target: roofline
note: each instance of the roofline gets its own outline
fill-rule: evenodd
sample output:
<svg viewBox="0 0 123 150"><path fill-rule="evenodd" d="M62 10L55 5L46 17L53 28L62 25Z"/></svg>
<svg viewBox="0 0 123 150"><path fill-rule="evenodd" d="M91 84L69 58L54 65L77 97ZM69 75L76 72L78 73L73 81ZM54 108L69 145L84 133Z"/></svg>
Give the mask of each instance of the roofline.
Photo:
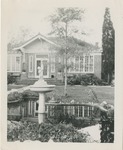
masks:
<svg viewBox="0 0 123 150"><path fill-rule="evenodd" d="M16 50L21 49L29 44L37 39L42 39L46 41L51 44L56 45L54 46L59 46L53 42L45 37L39 33L39 34L35 36L22 45L13 49L14 50Z"/></svg>

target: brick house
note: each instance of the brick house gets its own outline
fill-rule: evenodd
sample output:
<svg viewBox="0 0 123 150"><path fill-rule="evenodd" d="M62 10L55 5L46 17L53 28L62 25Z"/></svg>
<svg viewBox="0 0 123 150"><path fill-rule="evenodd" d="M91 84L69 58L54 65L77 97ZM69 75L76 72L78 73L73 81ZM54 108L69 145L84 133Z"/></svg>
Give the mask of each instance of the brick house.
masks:
<svg viewBox="0 0 123 150"><path fill-rule="evenodd" d="M38 70L38 66L39 66L43 65L43 72L44 78L55 78L61 80L63 79L64 70L62 67L64 63L64 55L59 53L60 49L64 44L60 39L56 38L47 38L40 34L38 34L23 44L17 47L10 51L8 51L8 63L7 72L17 76L20 75L22 80L25 79L35 79L39 77ZM102 52L100 48L96 45L92 45L88 43L84 42L80 40L74 39L74 41L69 40L69 45L73 45L73 48L77 50L75 52L75 50L69 55L71 55L68 60L69 67L68 71L68 75L75 74L94 74L99 78L101 78L101 66Z"/></svg>

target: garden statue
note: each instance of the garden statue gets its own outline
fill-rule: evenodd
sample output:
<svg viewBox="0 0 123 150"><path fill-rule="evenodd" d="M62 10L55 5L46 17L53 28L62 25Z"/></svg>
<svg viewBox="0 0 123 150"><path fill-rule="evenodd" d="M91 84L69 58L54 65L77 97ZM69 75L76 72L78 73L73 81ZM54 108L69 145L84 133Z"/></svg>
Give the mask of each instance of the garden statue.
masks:
<svg viewBox="0 0 123 150"><path fill-rule="evenodd" d="M43 65L40 66L42 67L38 66L39 79L43 79Z"/></svg>

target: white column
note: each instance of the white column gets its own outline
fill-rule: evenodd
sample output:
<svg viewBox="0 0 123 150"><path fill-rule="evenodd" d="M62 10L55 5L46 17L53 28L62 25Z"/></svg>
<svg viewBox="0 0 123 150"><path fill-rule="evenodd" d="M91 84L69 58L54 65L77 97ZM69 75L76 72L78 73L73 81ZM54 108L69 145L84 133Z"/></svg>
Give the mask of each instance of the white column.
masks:
<svg viewBox="0 0 123 150"><path fill-rule="evenodd" d="M73 107L73 115L75 115L75 106L71 106Z"/></svg>
<svg viewBox="0 0 123 150"><path fill-rule="evenodd" d="M88 118L89 116L89 106L86 108L88 108L87 112L88 110Z"/></svg>
<svg viewBox="0 0 123 150"><path fill-rule="evenodd" d="M84 110L85 106L82 106L82 117L84 117Z"/></svg>
<svg viewBox="0 0 123 150"><path fill-rule="evenodd" d="M43 93L39 93L39 102L38 115L38 120L39 124L43 123L45 118L45 94Z"/></svg>
<svg viewBox="0 0 123 150"><path fill-rule="evenodd" d="M78 118L79 116L79 105L78 107Z"/></svg>

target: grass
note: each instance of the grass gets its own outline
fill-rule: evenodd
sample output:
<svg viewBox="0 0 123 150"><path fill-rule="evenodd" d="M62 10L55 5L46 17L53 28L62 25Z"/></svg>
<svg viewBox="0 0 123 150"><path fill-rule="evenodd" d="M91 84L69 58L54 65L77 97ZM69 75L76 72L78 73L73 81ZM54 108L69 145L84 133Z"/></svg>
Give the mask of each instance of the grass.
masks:
<svg viewBox="0 0 123 150"><path fill-rule="evenodd" d="M12 89L17 89L22 88L26 85L18 85L14 84L10 84L7 86L7 90L10 91Z"/></svg>
<svg viewBox="0 0 123 150"><path fill-rule="evenodd" d="M48 99L50 99L54 96L57 101L59 102L68 103L72 101L73 99L75 102L76 103L86 103L91 102L96 103L100 103L104 101L108 102L106 103L114 104L114 87L104 86L84 86L79 85L75 86L68 86L67 91L68 95L66 98L64 95L64 86L56 86L55 90L54 91L47 94ZM23 85L8 85L8 90L14 89L18 89L24 87Z"/></svg>
<svg viewBox="0 0 123 150"><path fill-rule="evenodd" d="M114 87L104 86L94 86L96 87L91 87L92 90L96 93L99 103L103 102L101 101L106 101L106 102L114 105Z"/></svg>
<svg viewBox="0 0 123 150"><path fill-rule="evenodd" d="M57 101L60 101L65 103L70 102L73 100L74 100L76 104L76 102L81 103L86 103L91 102L96 103L100 103L104 101L108 102L106 103L114 104L114 87L110 87L104 86L103 87L99 86L92 87L86 86L68 86L67 91L68 95L66 98L64 95L64 86L57 86L55 89L55 91L47 94L47 96L51 98L54 94L55 99L57 99Z"/></svg>

